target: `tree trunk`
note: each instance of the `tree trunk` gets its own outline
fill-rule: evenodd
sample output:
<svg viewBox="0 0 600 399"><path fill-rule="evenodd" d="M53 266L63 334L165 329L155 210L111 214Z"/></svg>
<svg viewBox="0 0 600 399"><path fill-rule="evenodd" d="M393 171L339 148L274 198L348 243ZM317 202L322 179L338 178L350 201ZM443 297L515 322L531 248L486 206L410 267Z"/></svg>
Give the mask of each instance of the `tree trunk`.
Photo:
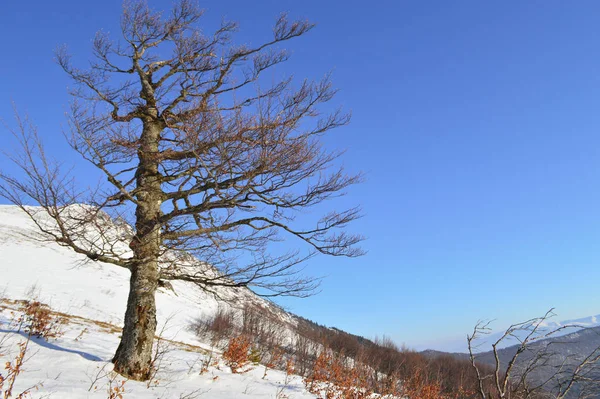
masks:
<svg viewBox="0 0 600 399"><path fill-rule="evenodd" d="M121 340L113 360L115 371L130 379L141 381L149 379L151 374L153 342L157 324L156 315L155 293L157 282L157 268L150 263L137 265L131 272L130 289Z"/></svg>
<svg viewBox="0 0 600 399"><path fill-rule="evenodd" d="M152 348L157 325L155 295L159 277L159 260L161 245L161 228L158 219L161 213L161 205L163 197L157 159L158 143L162 126L158 123L144 120L138 153L139 163L137 174L137 183L136 234L130 245L135 256L131 270L130 289L121 340L113 360L116 372L130 379L143 381L149 379L152 371Z"/></svg>

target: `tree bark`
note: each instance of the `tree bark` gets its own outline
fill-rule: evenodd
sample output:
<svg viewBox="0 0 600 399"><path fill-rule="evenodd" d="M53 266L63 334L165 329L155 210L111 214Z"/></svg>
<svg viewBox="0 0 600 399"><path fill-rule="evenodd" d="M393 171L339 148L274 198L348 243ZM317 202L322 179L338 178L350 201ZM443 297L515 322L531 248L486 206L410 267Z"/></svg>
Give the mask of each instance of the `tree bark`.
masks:
<svg viewBox="0 0 600 399"><path fill-rule="evenodd" d="M138 153L139 163L137 174L137 183L136 234L130 245L134 254L134 261L131 270L130 288L121 341L113 359L116 372L130 379L143 381L148 379L152 371L152 348L157 324L155 294L159 277L159 260L161 245L161 231L159 220L163 195L157 160L159 138L163 127L157 121L144 120Z"/></svg>
<svg viewBox="0 0 600 399"><path fill-rule="evenodd" d="M141 381L147 380L151 374L153 341L156 329L156 312L155 293L157 278L157 272L153 268L152 264L142 264L132 270L130 285L130 290L121 340L113 360L115 371L130 379Z"/></svg>

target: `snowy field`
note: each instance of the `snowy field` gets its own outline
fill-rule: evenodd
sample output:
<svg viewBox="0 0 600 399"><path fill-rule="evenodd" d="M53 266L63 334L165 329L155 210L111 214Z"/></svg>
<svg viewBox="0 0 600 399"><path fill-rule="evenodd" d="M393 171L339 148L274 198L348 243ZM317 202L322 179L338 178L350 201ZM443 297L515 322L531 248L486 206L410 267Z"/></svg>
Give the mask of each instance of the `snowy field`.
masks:
<svg viewBox="0 0 600 399"><path fill-rule="evenodd" d="M159 371L152 383L126 381L110 372L112 367L110 360L118 345L128 290L128 271L112 265L86 261L85 257L53 243L41 243L29 237L34 228L25 214L13 206L0 206L0 290L1 304L0 322L1 364L13 361L19 352L18 342L27 342L27 333L18 330L16 321L20 315L21 300L37 300L48 305L56 314L65 318L67 322L61 328L63 335L48 341L34 337L29 342L21 373L16 379L13 397L31 387L38 387L31 391L31 398L107 398L121 392L122 398L315 398L304 389L302 378L270 369L263 379L265 366L256 365L245 373L235 374L220 360L218 351L203 342L189 329L194 320L212 315L224 304L210 294L184 282L173 282L174 291L162 290L157 294L158 324L164 338ZM250 301L269 306L266 302L247 291L224 290L219 294L235 304ZM201 373L204 365L210 366Z"/></svg>

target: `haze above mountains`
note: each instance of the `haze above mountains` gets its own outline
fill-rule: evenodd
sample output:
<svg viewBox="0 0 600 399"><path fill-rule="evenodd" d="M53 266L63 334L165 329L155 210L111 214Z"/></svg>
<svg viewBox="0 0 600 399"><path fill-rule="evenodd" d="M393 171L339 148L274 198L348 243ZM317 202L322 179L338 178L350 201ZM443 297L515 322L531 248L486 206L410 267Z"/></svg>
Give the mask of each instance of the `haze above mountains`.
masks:
<svg viewBox="0 0 600 399"><path fill-rule="evenodd" d="M584 328L600 327L600 314L581 318L557 321L558 315L542 323L543 330L539 332L547 333L554 330L561 329L552 335L556 337L568 335ZM428 350L452 353L468 353L467 339L466 338L467 334L472 332L472 329L466 331L463 337L450 338L433 343L416 345L415 348L422 351ZM493 331L489 335L481 337L478 341L479 352L484 352L490 350L492 344L501 338L508 326L507 325L503 331L502 326L495 325L492 321L491 327ZM514 337L509 337L502 341L498 346L500 348L505 348L519 343L519 338L523 339L523 332ZM526 320L515 320L515 323L520 322Z"/></svg>

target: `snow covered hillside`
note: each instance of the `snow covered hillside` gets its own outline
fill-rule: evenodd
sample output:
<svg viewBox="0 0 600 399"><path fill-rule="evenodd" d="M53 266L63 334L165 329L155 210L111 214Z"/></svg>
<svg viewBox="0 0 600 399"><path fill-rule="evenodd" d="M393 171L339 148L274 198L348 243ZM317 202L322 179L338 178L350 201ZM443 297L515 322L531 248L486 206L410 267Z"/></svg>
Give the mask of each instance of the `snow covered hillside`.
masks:
<svg viewBox="0 0 600 399"><path fill-rule="evenodd" d="M17 329L15 324L23 300L39 300L66 319L61 337L47 341L34 337L29 344L22 372L16 380L13 396L33 385L32 397L72 398L109 397L107 389L118 394L123 379L111 377L109 372L112 367L110 360L118 344L128 291L129 271L116 266L92 261L54 243L42 243L31 237L36 233L35 227L23 212L14 206L0 206L0 305L0 352L2 363L14 360L19 351L18 342L24 342L28 335ZM124 398L231 398L242 397L265 398L294 398L315 397L305 391L301 378L270 369L263 380L264 366L258 366L245 374L232 374L227 367L215 363L201 374L201 369L214 350L205 342L201 342L189 327L194 321L214 315L220 307L254 303L278 315L281 320L293 326L294 318L269 302L257 297L250 290L219 289L219 298L188 283L173 281L173 291L160 288L157 297L159 331L164 328L162 335L166 349L157 378L151 383L128 381L122 386Z"/></svg>

